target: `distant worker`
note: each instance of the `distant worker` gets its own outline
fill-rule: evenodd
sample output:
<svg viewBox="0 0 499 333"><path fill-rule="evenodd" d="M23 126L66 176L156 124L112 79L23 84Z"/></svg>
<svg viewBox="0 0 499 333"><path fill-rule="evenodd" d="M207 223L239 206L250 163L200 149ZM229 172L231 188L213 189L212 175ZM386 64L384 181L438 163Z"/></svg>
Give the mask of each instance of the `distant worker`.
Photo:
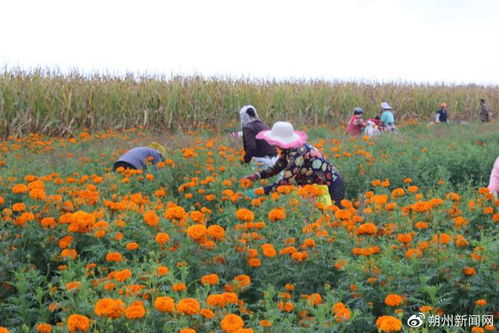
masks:
<svg viewBox="0 0 499 333"><path fill-rule="evenodd" d="M448 123L448 116L447 105L446 103L442 103L440 104L440 108L436 113L436 122L439 123Z"/></svg>
<svg viewBox="0 0 499 333"><path fill-rule="evenodd" d="M272 166L277 160L277 152L276 148L268 143L264 140L255 138L260 131L269 129L260 119L255 108L251 105L247 105L240 109L240 117L242 130L243 146L245 154L244 157L244 163L252 163L254 166L266 168Z"/></svg>
<svg viewBox="0 0 499 333"><path fill-rule="evenodd" d="M124 154L119 157L118 161L114 163L113 167L113 171L116 171L120 167L127 169L145 170L148 163L154 165L161 161L165 158L166 151L164 147L159 143L153 142L150 146L146 147L136 147L131 149Z"/></svg>
<svg viewBox="0 0 499 333"><path fill-rule="evenodd" d="M363 121L362 116L363 111L361 107L356 107L355 109L354 107L354 112L348 123L346 131L351 135L353 136L357 136L361 134L362 130L362 128L366 126L366 123Z"/></svg>
<svg viewBox="0 0 499 333"><path fill-rule="evenodd" d="M499 157L497 157L494 164L493 168L491 172L488 188L489 190L494 196L497 199L499 195Z"/></svg>
<svg viewBox="0 0 499 333"><path fill-rule="evenodd" d="M395 121L391 106L386 102L382 102L384 103L381 103L382 113L380 120L383 131L396 131L395 125Z"/></svg>
<svg viewBox="0 0 499 333"><path fill-rule="evenodd" d="M490 111L488 105L486 104L484 99L480 99L480 120L483 122L489 122L490 120Z"/></svg>

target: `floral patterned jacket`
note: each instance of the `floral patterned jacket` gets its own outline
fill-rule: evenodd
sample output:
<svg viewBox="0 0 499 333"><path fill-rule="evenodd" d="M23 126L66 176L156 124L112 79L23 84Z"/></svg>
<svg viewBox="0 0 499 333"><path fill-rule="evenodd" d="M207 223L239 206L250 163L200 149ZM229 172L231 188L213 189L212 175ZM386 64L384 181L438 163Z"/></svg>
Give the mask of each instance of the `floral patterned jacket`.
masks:
<svg viewBox="0 0 499 333"><path fill-rule="evenodd" d="M262 179L271 177L278 174L283 170L283 178L273 185L265 186L264 189L266 194L276 190L278 186L285 185L300 185L315 184L328 186L339 178L340 174L334 165L324 157L316 148L307 143L297 148L286 149L282 152L274 166L259 172L259 174Z"/></svg>

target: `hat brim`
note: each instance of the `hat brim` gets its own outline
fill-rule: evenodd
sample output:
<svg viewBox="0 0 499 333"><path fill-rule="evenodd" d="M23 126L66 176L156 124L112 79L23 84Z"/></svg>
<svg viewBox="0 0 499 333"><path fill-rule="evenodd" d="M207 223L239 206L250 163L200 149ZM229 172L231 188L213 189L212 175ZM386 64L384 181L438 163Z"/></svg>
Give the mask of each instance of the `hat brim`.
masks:
<svg viewBox="0 0 499 333"><path fill-rule="evenodd" d="M304 144L307 140L307 134L301 131L294 131L293 136L289 138L284 138L273 135L271 130L265 130L258 133L256 137L258 139L264 140L270 144L277 146L284 149L295 148L299 147Z"/></svg>

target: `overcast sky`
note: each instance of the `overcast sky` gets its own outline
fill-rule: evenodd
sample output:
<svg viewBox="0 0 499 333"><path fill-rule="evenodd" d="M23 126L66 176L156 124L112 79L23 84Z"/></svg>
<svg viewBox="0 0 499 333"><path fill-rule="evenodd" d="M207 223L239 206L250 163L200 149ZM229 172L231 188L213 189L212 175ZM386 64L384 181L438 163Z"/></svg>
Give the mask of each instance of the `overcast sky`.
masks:
<svg viewBox="0 0 499 333"><path fill-rule="evenodd" d="M398 80L422 82L439 82L499 84L499 0L303 0L180 0L176 1L78 0L0 0L0 67L18 67L25 69L36 67L55 68L65 71L76 68L87 73L94 71L116 73L134 72L143 73L219 76L286 79L293 78L356 80Z"/></svg>

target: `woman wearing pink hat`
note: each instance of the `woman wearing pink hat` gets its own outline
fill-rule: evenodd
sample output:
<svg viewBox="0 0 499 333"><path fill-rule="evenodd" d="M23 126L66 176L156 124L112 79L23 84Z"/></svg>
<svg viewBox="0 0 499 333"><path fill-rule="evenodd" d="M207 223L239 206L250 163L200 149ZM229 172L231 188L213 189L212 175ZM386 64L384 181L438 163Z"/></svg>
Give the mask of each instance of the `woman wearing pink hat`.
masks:
<svg viewBox="0 0 499 333"><path fill-rule="evenodd" d="M308 136L303 132L299 131L295 131L291 123L278 121L274 124L271 130L265 130L258 133L257 138L265 140L270 144L280 148L280 155L275 165L262 171L244 177L251 180L263 179L271 177L283 172L283 178L276 183L263 188L266 195L275 190L282 185L304 185L311 184L324 185L328 186L331 198L338 207L342 208L341 203L345 195L345 189L344 184L339 172L333 164L329 161L314 147L306 142ZM246 193L251 197L255 196L254 189Z"/></svg>

